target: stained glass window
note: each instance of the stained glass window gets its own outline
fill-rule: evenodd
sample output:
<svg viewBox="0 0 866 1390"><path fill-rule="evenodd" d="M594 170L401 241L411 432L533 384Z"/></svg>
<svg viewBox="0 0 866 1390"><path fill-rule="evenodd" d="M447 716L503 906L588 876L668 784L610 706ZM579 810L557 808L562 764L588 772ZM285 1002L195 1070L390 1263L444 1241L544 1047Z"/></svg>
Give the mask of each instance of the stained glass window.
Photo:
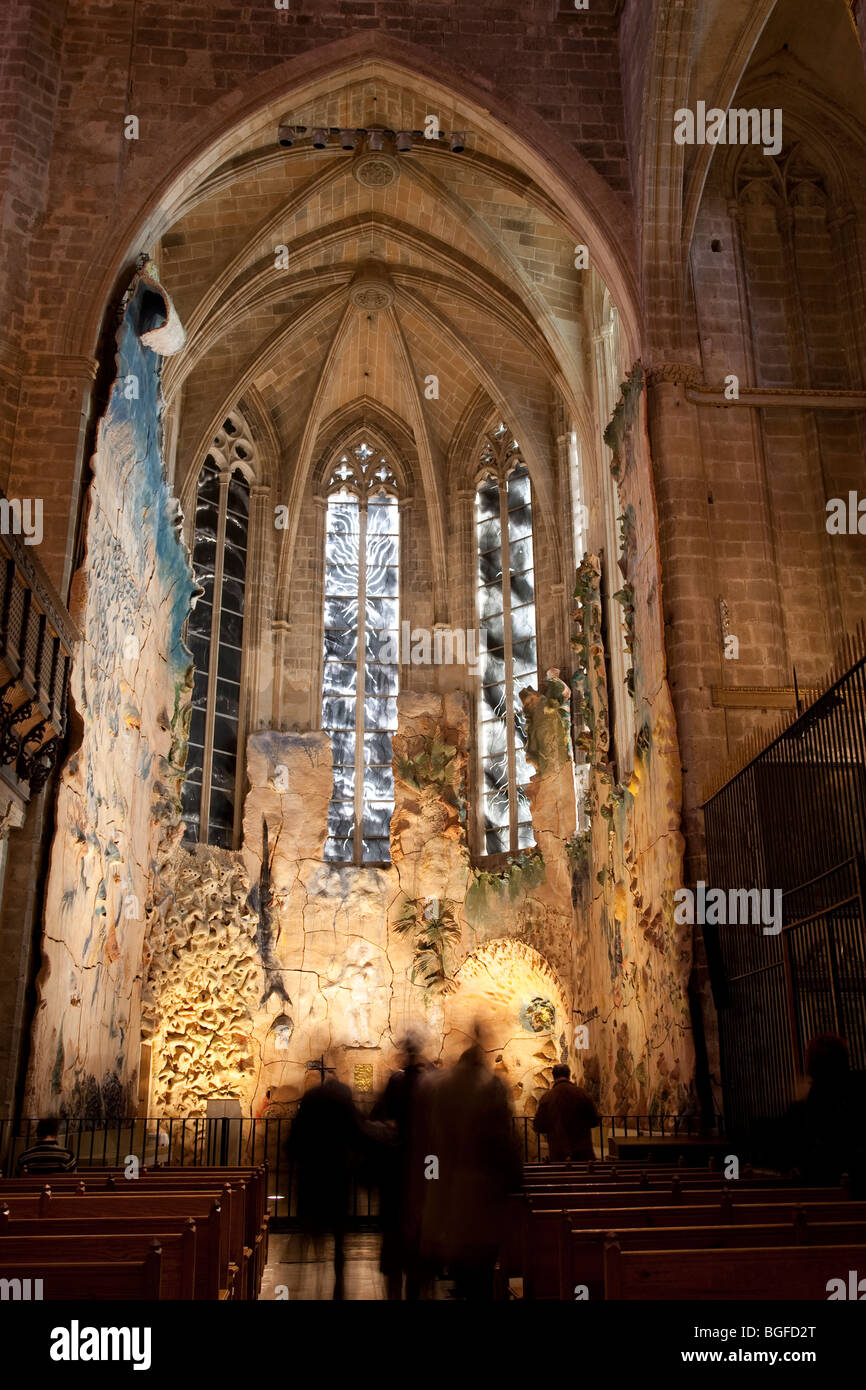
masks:
<svg viewBox="0 0 866 1390"><path fill-rule="evenodd" d="M204 591L189 615L186 639L195 667L186 773L181 797L186 841L233 847L238 776L239 728L247 547L250 504L250 486L243 473L219 467L212 453L206 460L199 475L192 560L197 583Z"/></svg>
<svg viewBox="0 0 866 1390"><path fill-rule="evenodd" d="M482 459L487 471L476 492L476 529L478 568L478 619L486 650L482 671L479 711L479 745L485 853L512 852L535 844L526 787L533 771L526 759L526 724L518 691L537 686L537 654L534 588L531 487L529 475L514 440L503 424L489 436Z"/></svg>
<svg viewBox="0 0 866 1390"><path fill-rule="evenodd" d="M390 861L390 821L394 805L392 738L396 726L399 667L399 513L394 475L386 459L364 441L340 456L328 482L325 560L322 726L331 736L334 765L333 792L329 810L325 858L332 862L356 864Z"/></svg>

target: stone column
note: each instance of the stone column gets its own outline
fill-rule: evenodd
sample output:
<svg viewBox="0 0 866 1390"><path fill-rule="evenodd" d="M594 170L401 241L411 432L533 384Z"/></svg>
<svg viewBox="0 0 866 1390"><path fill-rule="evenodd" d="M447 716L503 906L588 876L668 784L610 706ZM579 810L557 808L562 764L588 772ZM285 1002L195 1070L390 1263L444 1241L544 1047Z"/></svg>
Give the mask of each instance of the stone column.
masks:
<svg viewBox="0 0 866 1390"><path fill-rule="evenodd" d="M689 365L665 364L647 372L647 412L658 515L665 644L670 684L676 712L683 767L684 830L686 837L686 882L699 878L703 852L703 827L699 804L704 777L725 751L724 713L710 707L710 685L717 679L719 647L714 570L707 556L709 520L697 407L687 402L686 386L697 379L698 369Z"/></svg>
<svg viewBox="0 0 866 1390"><path fill-rule="evenodd" d="M6 802L0 821L0 855L2 859L2 905L0 909L0 957L4 963L0 978L0 1116L7 1118L13 1116L18 1085L26 1059L30 1019L26 995L38 967L35 929L42 911L45 857L48 851L44 835L46 806L53 804L55 781L53 776L44 789L25 809L12 799Z"/></svg>
<svg viewBox="0 0 866 1390"><path fill-rule="evenodd" d="M285 667L292 629L292 625L286 618L275 618L272 623L272 642L274 658L273 693L273 707L270 721L275 728L280 728L282 720L282 712L286 682L285 675Z"/></svg>
<svg viewBox="0 0 866 1390"><path fill-rule="evenodd" d="M767 457L768 453L763 410L749 410L752 440L760 491L763 535L768 562L768 585L772 591L772 608L774 619L768 649L768 673L771 683L783 684L787 679L789 665L782 597L779 581L778 551L770 492ZM743 235L743 208L737 200L733 199L728 204L732 233L744 358L751 384L758 385L752 329L754 321L750 299ZM725 601L725 595L720 593L719 598Z"/></svg>
<svg viewBox="0 0 866 1390"><path fill-rule="evenodd" d="M849 0L851 7L852 13L860 38L861 49L863 54L864 66L866 66L866 0Z"/></svg>
<svg viewBox="0 0 866 1390"><path fill-rule="evenodd" d="M8 475L7 495L20 498L38 496L43 502L43 540L38 550L40 560L62 597L66 598L75 563L74 554L86 433L97 366L94 359L48 355L30 357L21 379L14 447Z"/></svg>

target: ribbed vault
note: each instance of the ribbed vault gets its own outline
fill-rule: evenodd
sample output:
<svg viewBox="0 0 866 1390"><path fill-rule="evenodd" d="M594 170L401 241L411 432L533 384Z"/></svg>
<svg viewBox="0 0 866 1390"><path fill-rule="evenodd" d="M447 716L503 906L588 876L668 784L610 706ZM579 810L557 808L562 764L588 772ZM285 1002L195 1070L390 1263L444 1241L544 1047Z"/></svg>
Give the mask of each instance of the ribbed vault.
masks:
<svg viewBox="0 0 866 1390"><path fill-rule="evenodd" d="M278 145L276 124L242 138L207 175L184 192L154 251L187 329L188 349L167 365L163 389L176 426L175 485L188 512L199 467L221 422L242 397L253 399L277 461L270 482L274 500L287 504L288 523L278 540L276 618L291 620L291 576L303 504L317 462L336 428L389 420L416 466L430 537L434 613L448 618L445 503L449 478L465 476L475 421L507 417L531 473L541 524L556 511L554 420L563 405L581 433L590 438L592 386L586 375L585 295L597 276L594 250L587 270L575 265L580 232L533 174L531 149L518 161L512 147L441 102L441 92L367 64L361 74L351 70L282 115L297 124L422 130L433 111L443 129L469 128L465 152L452 153L443 142L416 138L412 152L371 151L363 135L349 151L334 137L324 150L301 138L291 149ZM560 569L558 528L549 525L555 569Z"/></svg>

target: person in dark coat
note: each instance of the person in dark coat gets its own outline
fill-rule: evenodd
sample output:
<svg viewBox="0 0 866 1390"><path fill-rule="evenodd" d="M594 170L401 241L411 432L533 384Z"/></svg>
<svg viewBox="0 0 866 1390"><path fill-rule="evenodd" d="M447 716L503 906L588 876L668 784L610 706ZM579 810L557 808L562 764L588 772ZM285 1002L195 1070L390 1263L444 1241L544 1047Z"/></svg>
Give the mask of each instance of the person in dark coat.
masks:
<svg viewBox="0 0 866 1390"><path fill-rule="evenodd" d="M569 1068L565 1064L553 1067L553 1086L541 1099L533 1123L536 1132L547 1136L550 1159L554 1162L591 1160L595 1158L591 1134L592 1129L601 1122L595 1105L588 1093L571 1081Z"/></svg>
<svg viewBox="0 0 866 1390"><path fill-rule="evenodd" d="M420 1082L417 1093L419 1142L415 1146L413 1179L420 1179L423 1200L420 1254L428 1265L447 1269L454 1281L457 1298L488 1301L494 1294L494 1274L504 1232L507 1196L522 1187L522 1164L506 1089L489 1068L483 1048L476 1042L445 1072L432 1072Z"/></svg>
<svg viewBox="0 0 866 1390"><path fill-rule="evenodd" d="M73 1173L77 1168L77 1159L72 1151L58 1144L59 1121L55 1119L43 1119L38 1122L36 1130L36 1143L19 1155L16 1167L16 1176L29 1175L45 1175Z"/></svg>
<svg viewBox="0 0 866 1390"><path fill-rule="evenodd" d="M413 1191L410 1169L411 1158L414 1151L415 1102L418 1085L427 1067L419 1040L410 1034L401 1044L403 1067L391 1075L371 1117L374 1122L382 1122L390 1129L392 1141L381 1148L380 1210L382 1237L380 1268L386 1279L389 1299L401 1299L405 1274L407 1299L416 1299L420 1293L421 1273L418 1249L419 1230L418 1207L410 1195Z"/></svg>
<svg viewBox="0 0 866 1390"><path fill-rule="evenodd" d="M851 1068L848 1043L835 1034L822 1034L811 1039L806 1050L804 1068L808 1082L807 1095L789 1108L783 1124L783 1131L788 1167L796 1169L806 1185L836 1185L845 1174L851 1179L854 1197L866 1196L866 1076Z"/></svg>
<svg viewBox="0 0 866 1390"><path fill-rule="evenodd" d="M288 1148L290 1157L297 1167L299 1224L302 1231L316 1240L327 1234L333 1235L335 1284L333 1298L344 1298L344 1242L350 1206L352 1163L362 1144L359 1118L348 1087L333 1077L328 1077L304 1093L291 1128Z"/></svg>

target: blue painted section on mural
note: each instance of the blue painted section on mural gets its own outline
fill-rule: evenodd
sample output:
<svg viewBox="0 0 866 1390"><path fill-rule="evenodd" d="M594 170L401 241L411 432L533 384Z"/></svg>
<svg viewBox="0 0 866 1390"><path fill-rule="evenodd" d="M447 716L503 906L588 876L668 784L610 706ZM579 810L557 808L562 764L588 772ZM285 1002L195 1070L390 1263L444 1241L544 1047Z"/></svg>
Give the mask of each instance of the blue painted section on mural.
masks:
<svg viewBox="0 0 866 1390"><path fill-rule="evenodd" d="M135 516L141 518L142 556L144 560L144 533L149 530L155 550L160 593L171 595L170 653L176 679L185 674L193 658L180 639L195 587L185 546L178 538L179 508L165 482L160 445L162 403L160 385L161 356L142 343L139 335L158 325L153 319L154 290L141 280L129 304L117 336L118 378L113 386L104 428L130 430L136 465L126 483L126 494ZM134 398L132 382L137 381L138 400Z"/></svg>
<svg viewBox="0 0 866 1390"><path fill-rule="evenodd" d="M70 978L57 971L43 983L41 1014L50 1043L30 1082L36 1091L56 1095L62 1113L108 1119L133 1112L140 1039L129 1032L138 1006L129 986L140 976L145 904L163 824L180 815L180 791L192 658L181 637L196 586L182 533L180 509L166 481L161 452L161 356L141 342L141 335L165 323L167 301L147 268L138 276L126 301L116 340L116 375L97 437L83 576L86 586L84 637L74 659L70 691L85 726L81 747L65 765L58 796L58 826L46 896L58 903L65 947L73 964ZM62 1026L72 989L78 994L77 1038L64 1042Z"/></svg>

